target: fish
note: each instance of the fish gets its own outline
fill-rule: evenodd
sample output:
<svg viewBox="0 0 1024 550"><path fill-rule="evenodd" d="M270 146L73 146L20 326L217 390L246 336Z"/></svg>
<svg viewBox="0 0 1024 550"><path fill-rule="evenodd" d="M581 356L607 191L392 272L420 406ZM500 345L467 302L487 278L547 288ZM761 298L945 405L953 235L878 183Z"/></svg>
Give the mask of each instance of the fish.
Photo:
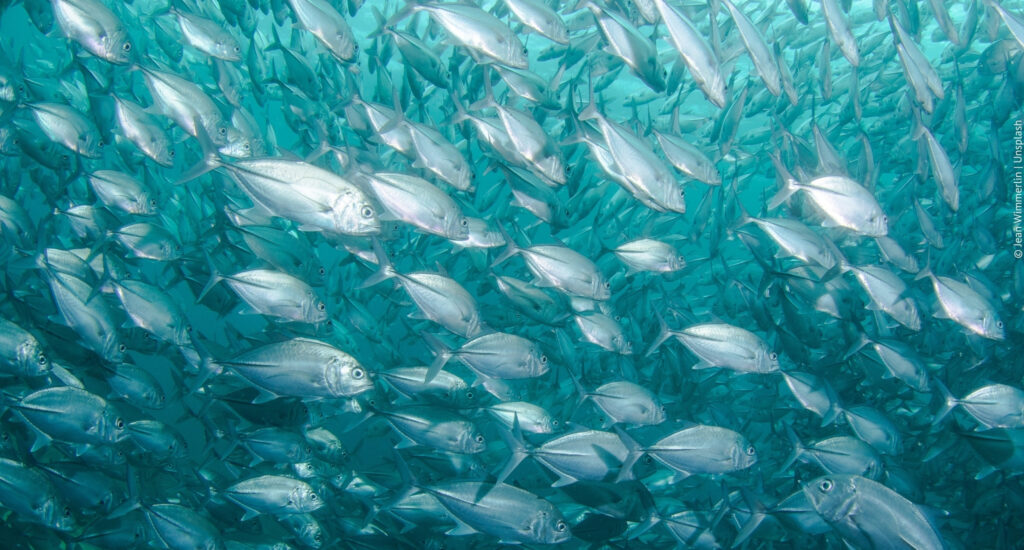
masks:
<svg viewBox="0 0 1024 550"><path fill-rule="evenodd" d="M881 484L860 476L835 474L818 478L807 483L803 490L817 513L846 541L861 545L867 544L878 547L905 545L916 548L940 548L944 545L939 535L922 511L909 500ZM872 521L865 518L878 513L878 521Z"/></svg>
<svg viewBox="0 0 1024 550"><path fill-rule="evenodd" d="M662 322L661 333L658 337L656 343L648 350L647 355L653 353L664 341L673 336L686 346L700 361L692 367L698 369L721 367L743 373L771 373L779 370L778 354L770 350L765 342L755 334L741 327L724 323L697 324L678 331L672 331Z"/></svg>
<svg viewBox="0 0 1024 550"><path fill-rule="evenodd" d="M6 458L0 458L0 499L6 507L23 520L44 525L62 532L74 530L75 518L69 504L60 496L57 490L44 474L37 469Z"/></svg>
<svg viewBox="0 0 1024 550"><path fill-rule="evenodd" d="M233 357L214 360L213 365L232 370L259 388L265 401L281 395L311 400L349 397L372 390L373 384L364 368L352 356L324 342L306 338L296 338L258 347Z"/></svg>
<svg viewBox="0 0 1024 550"><path fill-rule="evenodd" d="M825 176L803 183L787 178L781 191L771 202L769 206L776 205L798 190L803 191L810 199L826 216L822 226L843 227L861 235L883 237L888 235L888 219L877 200L873 195L856 181L842 176Z"/></svg>
<svg viewBox="0 0 1024 550"><path fill-rule="evenodd" d="M133 46L124 23L104 3L94 0L54 0L50 3L53 9L54 18L67 38L76 42L90 53L111 63L118 64L125 64L132 60Z"/></svg>
<svg viewBox="0 0 1024 550"><path fill-rule="evenodd" d="M1024 392L1019 379L1024 282L1017 199L1024 16L1019 3L988 0L761 2L651 0L501 1L217 0L152 6L103 0L27 0L0 13L0 503L4 547L188 548L231 549L548 546L571 547L1011 547L1024 536L1018 520Z"/></svg>
<svg viewBox="0 0 1024 550"><path fill-rule="evenodd" d="M448 534L482 532L508 543L557 544L568 540L572 537L571 529L559 510L550 502L522 489L506 484L487 484L479 482L450 482L445 484L423 487L424 491L434 496L459 524Z"/></svg>
<svg viewBox="0 0 1024 550"><path fill-rule="evenodd" d="M756 449L739 433L718 426L696 425L673 433L648 446L642 446L623 430L616 429L629 451L621 472L627 472L640 457L646 455L676 472L681 478L696 474L719 474L742 470L753 466L757 461Z"/></svg>
<svg viewBox="0 0 1024 550"><path fill-rule="evenodd" d="M222 495L244 509L246 519L262 514L283 515L312 512L321 508L324 504L320 496L307 483L286 476L264 475L241 481L225 489Z"/></svg>

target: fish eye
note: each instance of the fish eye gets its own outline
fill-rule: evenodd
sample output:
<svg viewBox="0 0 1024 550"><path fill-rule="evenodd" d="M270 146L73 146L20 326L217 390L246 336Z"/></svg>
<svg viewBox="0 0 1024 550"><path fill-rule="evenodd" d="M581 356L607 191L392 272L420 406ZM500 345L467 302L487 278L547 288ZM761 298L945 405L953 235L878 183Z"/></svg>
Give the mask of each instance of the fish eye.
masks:
<svg viewBox="0 0 1024 550"><path fill-rule="evenodd" d="M603 283L603 287L606 289L610 289L610 282L607 281Z"/></svg>
<svg viewBox="0 0 1024 550"><path fill-rule="evenodd" d="M310 495L310 499L314 501L318 500L318 495L315 493L311 493Z"/></svg>
<svg viewBox="0 0 1024 550"><path fill-rule="evenodd" d="M747 455L751 456L755 455L756 451L754 447L752 446L748 446L745 452L746 452Z"/></svg>
<svg viewBox="0 0 1024 550"><path fill-rule="evenodd" d="M118 350L123 353L127 350L127 348L125 344L121 344L118 346Z"/></svg>
<svg viewBox="0 0 1024 550"><path fill-rule="evenodd" d="M324 267L320 267L318 270L318 272L321 276L324 275L325 275L325 269Z"/></svg>
<svg viewBox="0 0 1024 550"><path fill-rule="evenodd" d="M464 219L461 220L461 225L465 227L468 227L468 220L464 218Z"/></svg>
<svg viewBox="0 0 1024 550"><path fill-rule="evenodd" d="M528 48L524 47L523 46L522 53L524 56L528 55Z"/></svg>
<svg viewBox="0 0 1024 550"><path fill-rule="evenodd" d="M118 417L115 421L115 425L117 429L122 429L125 427L125 423L123 419Z"/></svg>
<svg viewBox="0 0 1024 550"><path fill-rule="evenodd" d="M560 424L559 420L555 419L552 419L551 423L553 427L558 427Z"/></svg>
<svg viewBox="0 0 1024 550"><path fill-rule="evenodd" d="M125 42L122 47L123 51L127 52L131 52L132 46L130 42Z"/></svg>
<svg viewBox="0 0 1024 550"><path fill-rule="evenodd" d="M829 479L825 479L819 483L818 487L821 492L827 493L831 491L833 487L833 482Z"/></svg>
<svg viewBox="0 0 1024 550"><path fill-rule="evenodd" d="M565 522L563 521L558 521L556 524L556 530L560 532L564 532L568 528Z"/></svg>
<svg viewBox="0 0 1024 550"><path fill-rule="evenodd" d="M325 304L321 302L317 305L317 309L320 311L325 311Z"/></svg>
<svg viewBox="0 0 1024 550"><path fill-rule="evenodd" d="M40 353L37 357L37 363L41 365L45 365L47 362L47 358L44 354Z"/></svg>
<svg viewBox="0 0 1024 550"><path fill-rule="evenodd" d="M364 206L361 211L362 216L365 218L369 218L373 217L374 213L372 207L368 206Z"/></svg>
<svg viewBox="0 0 1024 550"><path fill-rule="evenodd" d="M240 52L240 47L237 45L236 44L233 48L233 51L237 53Z"/></svg>
<svg viewBox="0 0 1024 550"><path fill-rule="evenodd" d="M475 394L474 393L473 391L467 391L465 395L467 399L473 399Z"/></svg>
<svg viewBox="0 0 1024 550"><path fill-rule="evenodd" d="M541 355L539 360L542 364L546 364L548 362L548 358L544 355Z"/></svg>
<svg viewBox="0 0 1024 550"><path fill-rule="evenodd" d="M774 361L778 359L778 356L776 352L771 352L769 355L769 359L772 361Z"/></svg>
<svg viewBox="0 0 1024 550"><path fill-rule="evenodd" d="M220 127L218 130L219 134L223 136L227 134L227 128L225 127Z"/></svg>
<svg viewBox="0 0 1024 550"><path fill-rule="evenodd" d="M352 377L356 379L361 379L365 376L365 372L361 369L357 368L352 370ZM373 404L371 401L371 405Z"/></svg>
<svg viewBox="0 0 1024 550"><path fill-rule="evenodd" d="M1002 321L996 321L996 327L999 329L1003 329L1004 325Z"/></svg>
<svg viewBox="0 0 1024 550"><path fill-rule="evenodd" d="M185 332L191 333L193 329L194 328L190 325L186 325L185 330L187 331Z"/></svg>
<svg viewBox="0 0 1024 550"><path fill-rule="evenodd" d="M474 438L476 442L481 444L484 443L485 440L483 435L481 434L479 434Z"/></svg>
<svg viewBox="0 0 1024 550"><path fill-rule="evenodd" d="M175 151L173 150L169 150L168 153L169 157L173 159L175 156Z"/></svg>
<svg viewBox="0 0 1024 550"><path fill-rule="evenodd" d="M154 207L157 206L157 201L154 199L150 199L149 202L150 206Z"/></svg>
<svg viewBox="0 0 1024 550"><path fill-rule="evenodd" d="M67 518L71 516L71 510L70 506L65 506L63 513L64 517Z"/></svg>

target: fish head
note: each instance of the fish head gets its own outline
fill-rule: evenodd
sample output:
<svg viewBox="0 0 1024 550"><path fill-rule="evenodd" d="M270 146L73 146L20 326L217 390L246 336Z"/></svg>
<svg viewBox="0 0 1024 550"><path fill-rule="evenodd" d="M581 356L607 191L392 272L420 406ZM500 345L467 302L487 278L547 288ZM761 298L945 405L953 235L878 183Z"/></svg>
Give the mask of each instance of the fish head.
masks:
<svg viewBox="0 0 1024 550"><path fill-rule="evenodd" d="M354 196L345 194L339 197L335 204L333 221L335 230L340 233L350 235L375 235L381 232L381 223L373 205L363 197L359 197L353 200Z"/></svg>
<svg viewBox="0 0 1024 550"><path fill-rule="evenodd" d="M107 334L104 338L101 355L107 360L114 363L121 363L127 350L127 346L122 343L115 331Z"/></svg>
<svg viewBox="0 0 1024 550"><path fill-rule="evenodd" d="M17 364L20 371L23 375L30 376L39 376L47 373L50 369L50 364L47 357L40 348L39 343L33 338L24 340L17 348Z"/></svg>
<svg viewBox="0 0 1024 550"><path fill-rule="evenodd" d="M304 301L303 310L303 318L312 323L321 323L327 320L328 316L325 303L314 295L315 296L310 296Z"/></svg>
<svg viewBox="0 0 1024 550"><path fill-rule="evenodd" d="M184 318L178 322L174 328L173 342L176 346L183 347L190 347L192 343L191 337L193 329L192 325L188 323Z"/></svg>
<svg viewBox="0 0 1024 550"><path fill-rule="evenodd" d="M602 301L610 299L611 295L611 285L609 281L599 274L593 279L592 292L592 296L594 300Z"/></svg>
<svg viewBox="0 0 1024 550"><path fill-rule="evenodd" d="M88 158L98 158L102 156L102 143L98 134L90 131L86 131L78 134L72 149L79 154Z"/></svg>
<svg viewBox="0 0 1024 550"><path fill-rule="evenodd" d="M645 411L645 417L649 425L655 425L660 424L666 420L666 413L664 405L656 399L653 407Z"/></svg>
<svg viewBox="0 0 1024 550"><path fill-rule="evenodd" d="M668 271L673 272L683 269L686 265L686 262L684 256L679 254L674 255L670 255L667 259L667 264L666 266Z"/></svg>
<svg viewBox="0 0 1024 550"><path fill-rule="evenodd" d="M622 334L617 334L612 339L612 346L613 350L621 355L632 355L633 351L632 347L632 342L628 341Z"/></svg>
<svg viewBox="0 0 1024 550"><path fill-rule="evenodd" d="M126 427L126 422L114 408L108 405L103 411L102 416L98 422L97 428L98 434L103 440L112 443L116 443L124 440L127 436Z"/></svg>
<svg viewBox="0 0 1024 550"><path fill-rule="evenodd" d="M302 482L293 492L293 503L295 508L303 512L313 512L323 507L324 503L322 498L315 492L313 488Z"/></svg>
<svg viewBox="0 0 1024 550"><path fill-rule="evenodd" d="M219 152L227 156L234 158L251 158L253 155L253 149L251 141L248 136L233 128L227 127L226 144L218 148Z"/></svg>
<svg viewBox="0 0 1024 550"><path fill-rule="evenodd" d="M98 55L111 62L117 64L126 64L133 60L133 45L126 31L121 28L119 28L101 37L97 46L99 50Z"/></svg>
<svg viewBox="0 0 1024 550"><path fill-rule="evenodd" d="M759 350L758 364L760 372L767 373L775 372L779 371L780 367L778 356L776 352L766 348Z"/></svg>
<svg viewBox="0 0 1024 550"><path fill-rule="evenodd" d="M469 220L463 214L458 214L445 219L445 235L449 240L456 241L463 241L469 238L470 232Z"/></svg>
<svg viewBox="0 0 1024 550"><path fill-rule="evenodd" d="M665 186L666 192L664 197L660 202L663 207L673 212L684 214L686 210L685 189L677 184L673 179Z"/></svg>
<svg viewBox="0 0 1024 550"><path fill-rule="evenodd" d="M482 452L486 449L487 444L486 439L476 428L461 430L457 437L457 445L461 452L467 454L474 454Z"/></svg>
<svg viewBox="0 0 1024 550"><path fill-rule="evenodd" d="M882 237L887 236L888 228L888 219L886 215L880 211L870 213L861 231L866 235L874 237Z"/></svg>
<svg viewBox="0 0 1024 550"><path fill-rule="evenodd" d="M453 405L458 408L471 408L477 406L481 398L479 392L474 388L455 382L449 388L447 392L448 397Z"/></svg>
<svg viewBox="0 0 1024 550"><path fill-rule="evenodd" d="M72 531L75 527L75 520L73 512L70 506L56 495L52 495L45 500L37 510L40 519L48 526L56 530L65 532Z"/></svg>
<svg viewBox="0 0 1024 550"><path fill-rule="evenodd" d="M717 106L724 109L726 105L726 82L722 75L716 70L710 80L705 84L709 99ZM720 183L720 177L716 173L712 177L717 177Z"/></svg>
<svg viewBox="0 0 1024 550"><path fill-rule="evenodd" d="M986 312L982 319L981 327L982 329L982 336L995 340L1004 340L1005 338L1004 323L996 316L994 312Z"/></svg>
<svg viewBox="0 0 1024 550"><path fill-rule="evenodd" d="M374 388L374 384L363 367L352 358L344 358L339 356L331 359L326 365L324 374L328 390L334 397L342 397L351 396L366 392Z"/></svg>
<svg viewBox="0 0 1024 550"><path fill-rule="evenodd" d="M817 478L806 484L803 488L804 493L817 513L829 523L841 522L856 510L856 501L857 491L856 476L844 475L830 475Z"/></svg>
<svg viewBox="0 0 1024 550"><path fill-rule="evenodd" d="M550 511L545 508L539 510L532 516L532 520L529 525L525 527L524 535L530 540L542 544L558 544L567 541L573 537L567 522L558 510L552 507Z"/></svg>
<svg viewBox="0 0 1024 550"><path fill-rule="evenodd" d="M905 323L907 327L915 331L919 331L921 327L921 322L918 310L914 301L909 298L904 298L894 304L894 317L901 320Z"/></svg>
<svg viewBox="0 0 1024 550"><path fill-rule="evenodd" d="M158 204L155 198L151 198L148 192L143 192L132 200L129 206L129 213L137 215L151 215L155 213Z"/></svg>
<svg viewBox="0 0 1024 550"><path fill-rule="evenodd" d="M332 50L337 53L338 57L343 61L348 62L355 60L360 52L360 47L352 34L344 29L340 28L328 39L332 46Z"/></svg>
<svg viewBox="0 0 1024 550"><path fill-rule="evenodd" d="M464 191L471 191L474 187L474 183L476 179L475 173L469 165L464 163L459 163L452 167L452 179L448 182L458 189Z"/></svg>
<svg viewBox="0 0 1024 550"><path fill-rule="evenodd" d="M0 67L0 101L11 103L17 103L24 94L24 85L13 71L8 72L5 67Z"/></svg>
<svg viewBox="0 0 1024 550"><path fill-rule="evenodd" d="M150 408L160 410L166 405L166 396L160 387L152 387L143 393L143 398L145 402Z"/></svg>
<svg viewBox="0 0 1024 550"><path fill-rule="evenodd" d="M643 79L653 91L660 93L665 91L667 87L667 81L669 76L668 69L658 61L657 57L652 56L647 58L642 66L642 71Z"/></svg>
<svg viewBox="0 0 1024 550"><path fill-rule="evenodd" d="M748 468L757 463L757 455L755 447L743 437L739 436L732 450L733 469L740 470Z"/></svg>
<svg viewBox="0 0 1024 550"><path fill-rule="evenodd" d="M508 48L506 58L512 68L528 69L529 65L529 53L528 48L517 39L508 40Z"/></svg>
<svg viewBox="0 0 1024 550"><path fill-rule="evenodd" d="M238 43L233 40L222 39L215 41L214 49L217 53L215 56L226 61L236 62L241 60L241 49Z"/></svg>
<svg viewBox="0 0 1024 550"><path fill-rule="evenodd" d="M525 372L529 372L531 377L537 377L546 374L549 370L549 360L535 345L527 356L525 360L526 364L524 370Z"/></svg>

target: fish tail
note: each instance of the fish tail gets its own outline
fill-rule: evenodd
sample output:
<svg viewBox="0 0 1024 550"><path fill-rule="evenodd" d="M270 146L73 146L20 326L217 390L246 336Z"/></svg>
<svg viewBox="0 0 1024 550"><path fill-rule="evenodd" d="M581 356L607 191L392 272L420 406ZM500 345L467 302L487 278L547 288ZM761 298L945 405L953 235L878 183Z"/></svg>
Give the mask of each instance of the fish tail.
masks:
<svg viewBox="0 0 1024 550"><path fill-rule="evenodd" d="M579 396L579 399L578 403L581 403L589 397L590 395L585 388L582 383L579 377L574 374L567 366L565 370L569 371L569 375L577 392Z"/></svg>
<svg viewBox="0 0 1024 550"><path fill-rule="evenodd" d="M453 351L448 345L435 335L427 333L423 333L423 337L427 344L435 354L435 358L427 371L424 383L428 383L434 379L451 358L453 355Z"/></svg>
<svg viewBox="0 0 1024 550"><path fill-rule="evenodd" d="M519 465L529 454L529 450L523 439L517 413L514 413L512 431L502 430L501 434L512 452L511 456L501 471L496 477L499 484L504 482L514 471Z"/></svg>
<svg viewBox="0 0 1024 550"><path fill-rule="evenodd" d="M507 244L505 250L492 262L491 267L495 267L520 252L520 249L501 223L499 222L497 225Z"/></svg>
<svg viewBox="0 0 1024 550"><path fill-rule="evenodd" d="M633 479L633 474L632 469L636 462L646 453L637 441L628 434L620 426L616 425L614 429L625 447L627 448L628 452L626 457L623 461L619 472L615 482L618 483L622 481L629 481Z"/></svg>
<svg viewBox="0 0 1024 550"><path fill-rule="evenodd" d="M768 205L768 209L775 209L790 198L797 191L796 181L782 162L777 153L772 153L771 157L777 173L777 178L783 183L778 192L771 198Z"/></svg>
<svg viewBox="0 0 1024 550"><path fill-rule="evenodd" d="M763 504L746 488L740 488L744 501L749 509L744 511L750 514L748 519L740 528L733 542L731 548L736 548L744 543L756 530L761 524L768 514ZM723 501L723 507L731 507L727 497Z"/></svg>
<svg viewBox="0 0 1024 550"><path fill-rule="evenodd" d="M915 276L914 280L917 281L926 278L933 278L934 276L931 267L931 253L930 246L926 254L926 259L924 263L924 267L921 268Z"/></svg>
<svg viewBox="0 0 1024 550"><path fill-rule="evenodd" d="M942 408L935 415L932 423L933 427L939 424L951 413L956 406L960 404L960 400L954 397L947 387L939 380L935 377L934 382L942 397L943 401Z"/></svg>
<svg viewBox="0 0 1024 550"><path fill-rule="evenodd" d="M203 155L201 159L184 173L181 176L176 182L176 185L187 183L223 166L223 163L218 156L218 149L213 140L206 131L205 128L197 118L193 123L196 130L196 137L200 144Z"/></svg>
<svg viewBox="0 0 1024 550"><path fill-rule="evenodd" d="M776 476L777 477L784 472L788 471L795 462L805 453L806 449L797 435L790 425L786 424L785 426L786 435L793 448L792 452L780 468Z"/></svg>
<svg viewBox="0 0 1024 550"><path fill-rule="evenodd" d="M492 76L490 70L485 66L483 69L483 80L485 92L485 98L470 105L470 109L477 110L494 107L498 105L494 95L491 79Z"/></svg>
<svg viewBox="0 0 1024 550"><path fill-rule="evenodd" d="M654 342L645 353L645 357L649 356L653 353L667 340L673 335L673 331L668 326L660 312L656 311L655 314L659 324L659 332Z"/></svg>
<svg viewBox="0 0 1024 550"><path fill-rule="evenodd" d="M224 276L220 273L212 259L209 255L204 253L211 273L210 278L198 296L195 302L201 302L211 289L224 279Z"/></svg>
<svg viewBox="0 0 1024 550"><path fill-rule="evenodd" d="M397 275L393 265L380 244L378 240L374 239L373 244L374 251L378 262L378 270L371 275L358 286L359 290L376 285L385 280L391 279Z"/></svg>

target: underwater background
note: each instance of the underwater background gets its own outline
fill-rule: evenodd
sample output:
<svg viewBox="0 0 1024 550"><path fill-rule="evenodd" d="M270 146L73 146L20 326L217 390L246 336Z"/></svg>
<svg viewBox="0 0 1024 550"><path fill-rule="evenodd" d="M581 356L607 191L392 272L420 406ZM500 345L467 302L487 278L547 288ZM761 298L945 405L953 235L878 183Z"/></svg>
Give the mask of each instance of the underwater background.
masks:
<svg viewBox="0 0 1024 550"><path fill-rule="evenodd" d="M0 520L2 548L493 548L511 544L581 548L1017 548L1024 546L1024 223L1024 122L1024 3L992 0L578 1L173 0L0 0Z"/></svg>

